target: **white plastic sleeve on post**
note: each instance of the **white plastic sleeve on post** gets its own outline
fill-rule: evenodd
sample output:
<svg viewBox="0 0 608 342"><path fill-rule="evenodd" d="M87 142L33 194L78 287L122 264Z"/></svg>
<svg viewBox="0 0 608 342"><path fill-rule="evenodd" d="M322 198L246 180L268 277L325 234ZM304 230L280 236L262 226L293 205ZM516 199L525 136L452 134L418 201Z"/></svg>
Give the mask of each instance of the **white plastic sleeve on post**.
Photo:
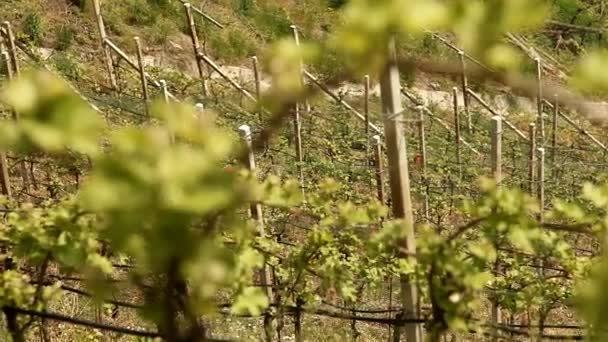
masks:
<svg viewBox="0 0 608 342"><path fill-rule="evenodd" d="M499 123L502 123L502 117L497 115L491 117L491 121L495 121ZM502 128L501 126L498 127Z"/></svg>
<svg viewBox="0 0 608 342"><path fill-rule="evenodd" d="M251 137L251 131L250 126L246 125L241 125L238 129L240 137L244 140L246 141L250 141Z"/></svg>
<svg viewBox="0 0 608 342"><path fill-rule="evenodd" d="M379 135L374 135L372 138L372 139L374 143L374 144L379 145L381 144L381 139Z"/></svg>
<svg viewBox="0 0 608 342"><path fill-rule="evenodd" d="M195 106L195 110L198 114L202 114L203 113L205 109L203 104L201 103L197 103Z"/></svg>
<svg viewBox="0 0 608 342"><path fill-rule="evenodd" d="M298 29L296 25L293 24L289 26L292 30L295 42L298 47L300 44L299 34Z"/></svg>

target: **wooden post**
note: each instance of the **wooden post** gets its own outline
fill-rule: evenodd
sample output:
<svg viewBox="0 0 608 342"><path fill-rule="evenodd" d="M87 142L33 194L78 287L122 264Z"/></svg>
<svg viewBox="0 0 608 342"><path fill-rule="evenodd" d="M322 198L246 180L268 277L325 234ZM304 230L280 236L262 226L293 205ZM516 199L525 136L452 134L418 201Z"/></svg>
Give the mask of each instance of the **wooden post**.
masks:
<svg viewBox="0 0 608 342"><path fill-rule="evenodd" d="M169 94L166 81L164 80L160 80L159 83L161 88L163 99L164 102L168 104L170 99L169 98ZM174 132L168 127L167 130L171 144L175 143L175 141L176 141Z"/></svg>
<svg viewBox="0 0 608 342"><path fill-rule="evenodd" d="M537 122L538 132L541 148L545 143L545 129L543 111L543 98L542 75L542 64L540 58L535 58L536 67L537 97L536 99L537 103Z"/></svg>
<svg viewBox="0 0 608 342"><path fill-rule="evenodd" d="M253 56L252 59L252 63L254 76L255 88L255 96L258 102L258 105L262 105L260 104L261 96L261 79L259 69L259 65L257 56ZM263 111L261 107L260 107L258 112L259 116L260 123L263 123Z"/></svg>
<svg viewBox="0 0 608 342"><path fill-rule="evenodd" d="M5 68L7 80L11 82L14 78L13 67L12 68L11 58L8 52L6 51L1 52L1 53ZM11 109L11 115L13 119L13 120L18 121L19 119L19 114L13 109Z"/></svg>
<svg viewBox="0 0 608 342"><path fill-rule="evenodd" d="M500 184L502 180L502 119L498 116L493 116L491 119L492 124L491 128L492 144L492 156L491 160L492 166L492 171L493 177L497 184Z"/></svg>
<svg viewBox="0 0 608 342"><path fill-rule="evenodd" d="M423 217L426 222L429 218L429 205L427 177L427 160L426 145L425 124L424 107L418 105L418 111L419 115L418 124L419 144L421 164L422 185L423 189Z"/></svg>
<svg viewBox="0 0 608 342"><path fill-rule="evenodd" d="M294 35L294 40L296 44L296 46L300 47L300 38L298 30L296 25L291 25L292 30ZM309 116L311 109L311 107L308 101L309 100L305 98L303 106L305 115ZM300 60L301 81L302 85L305 85L305 79L304 75L305 71L305 67L302 60Z"/></svg>
<svg viewBox="0 0 608 342"><path fill-rule="evenodd" d="M117 82L111 52L106 42L107 38L107 35L105 30L105 26L101 12L100 0L93 0L94 10L97 22L100 38L101 45L104 51L104 56L107 70L109 74L110 87L113 89L117 89Z"/></svg>
<svg viewBox="0 0 608 342"><path fill-rule="evenodd" d="M205 108L203 104L201 103L196 103L195 106L196 117L199 127L200 130L202 130L204 126L204 121L205 119L204 114Z"/></svg>
<svg viewBox="0 0 608 342"><path fill-rule="evenodd" d="M374 144L375 176L377 191L377 197L380 203L384 205L386 204L385 194L384 187L384 170L382 150L382 144L381 139L379 135L374 135L372 139Z"/></svg>
<svg viewBox="0 0 608 342"><path fill-rule="evenodd" d="M191 9L191 5L188 3L184 3L184 6L190 31L190 35L194 52L196 62L200 80L201 80L202 90L203 96L206 97L208 93L207 84L204 73L204 68L201 60L201 56L203 53L201 50L199 39Z"/></svg>
<svg viewBox="0 0 608 342"><path fill-rule="evenodd" d="M557 144L557 136L559 109L558 96L556 93L555 97L552 125L551 154L551 163L554 168L555 165L556 152Z"/></svg>
<svg viewBox="0 0 608 342"><path fill-rule="evenodd" d="M493 177L497 185L500 185L502 181L502 118L499 116L493 116L491 119L491 139L492 143L491 152L491 168ZM501 315L500 308L495 298L493 298L491 311L492 319L492 323L496 325L500 324L502 320ZM494 334L493 341L498 341L499 329L493 329ZM499 260L497 259L494 266L494 273L498 272L499 268Z"/></svg>
<svg viewBox="0 0 608 342"><path fill-rule="evenodd" d="M539 220L541 224L544 223L545 192L544 184L545 176L545 148L538 148L538 172L537 181L538 185L537 190L537 198L539 202L540 209L539 216Z"/></svg>
<svg viewBox="0 0 608 342"><path fill-rule="evenodd" d="M259 70L259 65L257 56L253 56L252 59L252 63L254 75L255 87L255 95L259 102L259 100L261 96L261 80Z"/></svg>
<svg viewBox="0 0 608 342"><path fill-rule="evenodd" d="M399 114L403 109L400 98L400 79L396 56L395 42L393 38L388 45L388 62L381 76L381 93L384 121L384 126L388 157L390 182L393 214L395 218L403 220L405 237L400 243L402 247L398 257L407 258L411 263L416 261L410 256L416 254L416 247L408 166L406 141L403 126L400 121ZM415 283L406 275L401 275L400 279L403 314L404 319L417 319L419 315L419 308L418 289ZM422 337L421 325L416 323L405 323L405 330L407 342L422 342ZM394 340L400 340L401 326L395 325Z"/></svg>
<svg viewBox="0 0 608 342"><path fill-rule="evenodd" d="M0 151L0 184L2 193L7 199L12 200L12 193L10 181L9 166L8 164L6 151ZM11 72L10 67L11 69L10 62L10 58L5 50L2 50L1 54L5 63L4 64L7 70L7 75Z"/></svg>
<svg viewBox="0 0 608 342"><path fill-rule="evenodd" d="M5 151L0 151L0 180L2 194L9 200L12 200L12 192L10 182L10 177L8 169L8 165L6 153Z"/></svg>
<svg viewBox="0 0 608 342"><path fill-rule="evenodd" d="M530 194L534 194L535 184L535 179L536 173L535 169L536 163L536 125L533 123L529 123L529 143L528 178L529 185L528 189Z"/></svg>
<svg viewBox="0 0 608 342"><path fill-rule="evenodd" d="M3 59L6 70L6 76L9 81L13 80L14 76L13 72L14 68L11 64L11 58L8 52L4 51L1 54ZM24 160L19 161L19 171L21 175L24 185L25 190L29 190L30 185L30 181L29 172L27 168ZM12 108L11 112L13 120L17 121L19 120L19 116L18 112L13 109Z"/></svg>
<svg viewBox="0 0 608 342"><path fill-rule="evenodd" d="M364 105L365 125L365 129L366 137L369 137L370 131L369 123L370 123L369 111L370 89L370 79L369 75L365 75L364 80Z"/></svg>
<svg viewBox="0 0 608 342"><path fill-rule="evenodd" d="M141 84L142 88L142 96L144 101L145 111L148 116L149 114L149 96L147 79L145 71L145 67L143 61L143 56L142 49L139 37L135 37L134 40L136 45L137 53L137 57Z"/></svg>
<svg viewBox="0 0 608 342"><path fill-rule="evenodd" d="M165 103L169 103L169 98L167 84L165 80L160 80L159 83L160 84L163 98L163 100Z"/></svg>
<svg viewBox="0 0 608 342"><path fill-rule="evenodd" d="M365 75L364 80L364 102L365 130L366 152L366 158L369 166L370 150L370 145L369 147L370 139L370 130L369 125L370 121L369 112L369 107L370 85L370 79L369 75Z"/></svg>
<svg viewBox="0 0 608 342"><path fill-rule="evenodd" d="M463 97L464 109L467 121L467 130L469 134L473 132L472 120L471 115L469 108L468 89L468 82L466 70L466 66L465 55L464 51L459 50L458 55L459 53L459 59L461 67L461 85Z"/></svg>
<svg viewBox="0 0 608 342"><path fill-rule="evenodd" d="M537 193L537 197L539 204L539 213L538 218L540 226L544 223L545 199L544 179L545 177L545 149L541 147L542 148L538 148L538 173L537 180L538 184ZM539 310L539 336L541 336L538 341L542 341L542 337L544 333L544 328L545 316L544 307L542 304ZM545 260L541 258L539 265L539 275L543 280L545 277Z"/></svg>
<svg viewBox="0 0 608 342"><path fill-rule="evenodd" d="M6 51L6 40L1 31L0 34L0 51Z"/></svg>
<svg viewBox="0 0 608 342"><path fill-rule="evenodd" d="M17 50L15 42L15 39L10 22L6 21L3 24L5 28L7 35L8 44L8 48L12 64L12 67L14 72L14 76L19 77L20 75L20 65L17 54Z"/></svg>
<svg viewBox="0 0 608 342"><path fill-rule="evenodd" d="M302 189L304 193L304 186L303 163L303 154L301 138L301 125L300 104L296 103L294 110L294 137L295 143L296 155L298 166L299 177ZM292 30L294 39L296 46L300 46L299 36L297 28L295 25L291 25ZM301 73L300 78L301 83L303 86L303 76ZM300 63L301 72L303 70L302 63Z"/></svg>
<svg viewBox="0 0 608 342"><path fill-rule="evenodd" d="M458 175L459 179L462 179L462 171L461 148L461 131L460 116L458 108L458 88L454 86L453 91L453 106L454 116L455 136L456 156L456 160L458 167Z"/></svg>
<svg viewBox="0 0 608 342"><path fill-rule="evenodd" d="M252 145L251 131L250 127L246 125L239 126L239 134L246 148L247 155L244 160L244 164L251 172L255 174L256 168ZM259 203L255 203L250 206L251 217L257 222L257 231L259 235L263 237L266 235L265 230L265 226L262 207ZM269 302L272 302L274 298L272 286L270 286L272 277L270 267L266 264L264 264L261 276L263 285ZM273 334L272 323L273 320L269 313L265 315L264 322L264 327L267 341L272 341Z"/></svg>

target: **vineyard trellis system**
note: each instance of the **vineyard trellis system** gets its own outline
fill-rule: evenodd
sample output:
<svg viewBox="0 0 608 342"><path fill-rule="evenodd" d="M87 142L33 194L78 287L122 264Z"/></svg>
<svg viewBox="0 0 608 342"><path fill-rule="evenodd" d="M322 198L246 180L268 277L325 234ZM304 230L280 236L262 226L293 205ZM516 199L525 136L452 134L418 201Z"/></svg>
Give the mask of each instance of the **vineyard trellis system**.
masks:
<svg viewBox="0 0 608 342"><path fill-rule="evenodd" d="M433 208L446 198L437 195L448 190L452 208L456 191L474 197L478 195L477 190L467 185L471 180L470 165L464 165L465 160L485 167L500 186L518 186L538 198L541 208L538 219L545 229L584 235L588 233L585 227L567 226L545 222L544 211L548 209L548 196L557 196L560 180L568 181L560 170L567 160L586 150L572 146L560 157L558 142L559 118L564 119L574 132L587 139L605 153L608 149L591 131L575 121L560 108L557 101L551 102L542 91L542 59L536 59L538 85L536 123L530 123L528 135L521 131L516 123L510 121L507 115L496 110L469 86L466 71L466 60L487 68L482 64L436 33L431 33L434 37L456 52L461 65L461 88L452 88L453 121L443 119L408 90L400 86L396 59L392 59L380 82L382 101L383 126L373 124L370 112L370 81L367 75L364 80L364 109L362 113L325 85L301 64L301 82L307 87L315 86L365 126L356 132L366 141L362 163L366 183L381 203L390 204L394 218L405 219L407 228L413 232L403 242L402 257L415 262L417 256L413 220L440 227L441 217L434 222ZM358 309L326 302L332 309L272 304L263 314L266 337L273 336L272 327L278 311L293 318L295 341L303 341L301 322L305 314L340 319L355 322L386 325L398 340L404 330L408 341L422 341L422 324L430 321L421 316L417 286L404 276L399 280L402 301L400 307ZM165 101L179 101L178 96L169 92L167 81L154 79L144 68L141 40L136 37L136 62L107 36L99 0L94 0L94 7L110 88L119 91L116 56L138 74L144 117L149 115L148 105L152 97L149 92L148 82L158 89ZM260 102L261 90L257 57L252 58L255 78L254 94L227 75L201 48L192 11L222 29L223 25L199 9L181 0L184 5L203 95L206 99L210 92L205 74L204 65L217 74L238 93L254 103ZM305 119L332 120L323 114L314 112L307 104L298 103L293 107L294 153L276 150L295 160L295 173L305 193L316 176L308 172L306 164L311 162L307 152L315 149L307 145ZM583 335L564 335L546 334L544 329L562 329L583 330L583 326L568 324L528 324L504 323L499 303L493 299L491 321L481 323L491 330L478 332L496 340L511 335L530 337L534 335L530 330L539 329L541 338L559 340L581 340ZM50 312L42 312L7 306L3 309L15 314L65 322L130 335L148 337L162 337L162 333L134 330L70 317ZM5 23L0 30L4 42L2 56L8 80L20 73L18 49L34 62L50 70L24 45L15 40L10 24ZM256 170L251 127L242 124L238 131L248 151L242 163L251 171ZM263 287L268 298L275 298L274 290L278 287L271 265L264 264L258 286ZM10 181L10 169L6 154L2 152L0 159L1 192L9 198L15 197ZM271 236L263 227L276 222L267 222L262 205L254 204L250 209L251 218L257 221L258 235ZM473 112L479 109L473 105L471 98L490 114L489 130L479 130L473 122ZM16 158L26 194L33 181L23 158ZM533 259L534 266L540 270L539 277L547 277L545 270L554 270L550 264ZM402 104L403 96L414 104L407 109L419 114L408 119ZM547 134L545 124L545 108L552 110L551 135ZM441 146L456 160L432 160L441 153L436 146ZM107 302L126 309L139 308L136 304L107 300ZM550 157L551 180L546 179L545 153L548 149ZM103 111L87 97L72 87L97 113ZM450 136L427 134L434 131L435 122ZM63 290L88 297L82 290L63 285ZM435 176L442 167L448 169L446 186L444 175ZM350 174L357 165L344 163L344 169ZM266 110L259 106L257 119L261 122ZM390 193L385 192L385 175L389 175ZM292 25L295 42L300 43L297 28ZM501 125L514 132L516 139L506 134ZM203 104L197 104L197 113L204 116ZM278 243L294 246L291 242L276 237ZM414 166L415 172L410 166L410 155L416 155ZM296 222L284 222L285 226L298 227ZM421 207L412 198L422 196ZM501 272L498 260L492 272ZM408 153L406 146L415 146L414 152ZM231 315L219 305L221 314ZM392 276L389 282L392 303ZM496 295L488 288L488 297ZM79 282L82 278L64 279ZM595 163L599 169L607 164ZM455 230L464 231L469 224ZM460 132L464 125L467 134ZM459 90L463 102L459 103ZM12 118L18 119L16 111Z"/></svg>

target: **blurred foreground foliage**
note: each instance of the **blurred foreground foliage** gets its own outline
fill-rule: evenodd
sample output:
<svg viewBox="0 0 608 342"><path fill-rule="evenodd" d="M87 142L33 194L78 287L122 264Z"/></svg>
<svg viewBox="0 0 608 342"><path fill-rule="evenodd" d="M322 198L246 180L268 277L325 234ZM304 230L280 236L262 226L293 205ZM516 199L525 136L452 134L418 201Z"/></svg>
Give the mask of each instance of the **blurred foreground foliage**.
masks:
<svg viewBox="0 0 608 342"><path fill-rule="evenodd" d="M516 314L535 308L541 322L560 303L579 303L592 339L601 340L608 329L604 306L588 304L606 302L607 261L579 255L567 234L573 231L590 235L604 243L607 221L608 193L606 186L586 185L578 201L557 201L545 218L560 223L558 229L545 229L536 220L539 210L536 201L518 190L499 188L489 180L479 179L480 197L461 202L459 214L471 224L443 227L418 226L417 262L397 257L405 229L403 222L389 219L387 208L373 200L357 204L340 199L341 185L327 178L303 199L297 182L270 176L260 182L256 174L240 168L225 168L241 161L245 148L236 142L235 133L216 126L207 111L201 118L188 105L156 103L151 120L141 127L126 127L110 130L93 110L61 82L44 73L35 72L12 83L2 92L2 100L17 110L19 121L3 121L0 127L0 145L4 150L43 153L55 156L76 153L89 159L86 181L76 194L36 204L4 202L7 213L0 236L6 266L0 279L0 301L5 309L16 307L42 311L61 285L36 282L29 268L46 269L51 261L64 271L77 271L87 276L91 293L101 300L108 298L116 286L113 259L129 261L127 283L144 293L140 311L169 341L198 341L208 334L200 316L229 312L242 315L275 314L287 306L313 307L331 294L351 304L358 300L358 285L379 286L390 276L408 275L421 287L422 302L431 304L427 327L436 337L448 329L463 332L488 328L476 315L486 302L488 290L505 311ZM287 41L279 41L269 53L268 70L274 81L267 100L301 95L300 58L317 59L326 48L348 57L349 67L376 75L385 67L387 46L392 36L421 35L427 30L449 30L455 32L462 47L502 70L514 70L517 53L502 42L502 34L538 28L548 12L548 5L540 0L446 1L417 0L352 0L343 6L343 24L330 40L322 44L309 43L298 49ZM303 238L294 246L279 243L271 224L265 234L260 234L260 222L250 218L246 211L256 204L307 228ZM604 59L591 55L582 63L579 85L601 88L607 82L584 65L600 66ZM256 283L265 264L272 268L275 296L270 299ZM20 322L9 329L14 338L30 325ZM541 275L531 266L539 264L551 265L552 271ZM499 259L502 272L492 272Z"/></svg>

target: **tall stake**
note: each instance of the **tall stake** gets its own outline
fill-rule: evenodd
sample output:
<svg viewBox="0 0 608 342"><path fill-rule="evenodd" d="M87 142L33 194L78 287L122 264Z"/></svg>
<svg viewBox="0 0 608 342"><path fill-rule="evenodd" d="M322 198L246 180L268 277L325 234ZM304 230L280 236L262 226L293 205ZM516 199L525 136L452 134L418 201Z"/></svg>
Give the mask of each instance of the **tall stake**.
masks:
<svg viewBox="0 0 608 342"><path fill-rule="evenodd" d="M159 83L160 84L163 98L164 103L169 103L169 94L166 81L164 80L160 80ZM168 129L169 139L172 144L175 143L175 135L173 131L172 131L170 127L168 127Z"/></svg>
<svg viewBox="0 0 608 342"><path fill-rule="evenodd" d="M6 40L3 34L2 35L0 31L0 52L6 51L7 50L6 45Z"/></svg>
<svg viewBox="0 0 608 342"><path fill-rule="evenodd" d="M543 111L543 98L542 75L542 64L540 58L535 58L536 67L536 71L537 93L537 118L538 132L540 140L541 148L545 143L545 129Z"/></svg>
<svg viewBox="0 0 608 342"><path fill-rule="evenodd" d="M204 115L205 109L204 105L202 103L199 103L195 104L195 109L197 121L200 129L202 130L204 127L205 119Z"/></svg>
<svg viewBox="0 0 608 342"><path fill-rule="evenodd" d="M462 179L462 171L461 148L461 131L460 116L458 108L458 88L454 86L453 91L453 107L454 117L455 135L456 157L457 164L458 168L458 175L459 179Z"/></svg>
<svg viewBox="0 0 608 342"><path fill-rule="evenodd" d="M492 139L491 165L493 177L498 186L502 181L502 120L500 116L493 116L491 119L491 141ZM501 323L501 315L500 308L496 299L492 297L492 324L495 326ZM494 266L494 271L496 274L499 270L499 260L497 259ZM499 330L495 328L494 333L493 341L498 341L498 336Z"/></svg>
<svg viewBox="0 0 608 342"><path fill-rule="evenodd" d="M247 154L246 158L243 161L245 165L252 173L256 173L256 166L252 146L251 130L249 126L245 125L239 126L239 134L245 145ZM255 203L250 206L251 216L257 223L258 234L263 237L266 235L265 230L265 226L263 216L263 211L262 207L259 203ZM272 286L270 286L272 277L270 267L266 264L264 264L261 276L261 281L266 292L269 302L273 302L273 293ZM264 320L264 326L266 337L266 341L272 341L273 333L273 320L271 314L266 314Z"/></svg>
<svg viewBox="0 0 608 342"><path fill-rule="evenodd" d="M384 186L384 169L382 151L382 144L381 139L379 135L374 135L372 139L374 144L375 170L375 175L377 190L377 197L380 203L386 204Z"/></svg>
<svg viewBox="0 0 608 342"><path fill-rule="evenodd" d="M12 198L12 194L10 182L9 167L8 165L6 151L1 150L0 153L0 183L2 194L7 197L10 201ZM10 60L10 58L5 51L2 51L2 55L4 60ZM5 66L7 69L10 68L10 63L5 63Z"/></svg>
<svg viewBox="0 0 608 342"><path fill-rule="evenodd" d="M1 54L3 63L5 68L6 76L6 77L9 82L13 80L14 76L12 64L10 54L6 51L2 51ZM18 114L15 110L11 110L11 113L13 120L17 121L18 119Z"/></svg>
<svg viewBox="0 0 608 342"><path fill-rule="evenodd" d="M303 162L303 154L301 136L301 127L300 104L296 103L294 110L294 136L296 152L296 156L298 165L298 169L299 177L302 189L302 192L304 192L304 185ZM299 48L300 43L299 39L299 35L296 25L291 25L292 30L295 43ZM302 87L304 83L303 78L303 65L300 61L300 67L301 71L300 80Z"/></svg>
<svg viewBox="0 0 608 342"><path fill-rule="evenodd" d="M425 126L424 107L420 106L418 108L419 118L418 123L419 143L420 153L421 167L423 194L424 199L423 206L423 217L426 222L429 218L429 198L428 193L427 164L426 139L425 130Z"/></svg>
<svg viewBox="0 0 608 342"><path fill-rule="evenodd" d="M14 70L11 62L11 58L8 52L4 51L1 54L5 66L7 79L10 81L14 78L13 70ZM30 183L30 179L27 167L26 168L25 160L20 160L18 164L19 164L19 172L21 175L24 184L24 188L29 191ZM12 108L11 112L13 120L18 121L19 119L19 114Z"/></svg>
<svg viewBox="0 0 608 342"><path fill-rule="evenodd" d="M492 126L491 127L492 151L491 165L493 178L497 184L500 184L502 180L502 119L498 116L493 116L491 119Z"/></svg>
<svg viewBox="0 0 608 342"><path fill-rule="evenodd" d="M365 128L366 154L368 162L367 164L370 165L369 161L370 155L370 145L369 147L370 139L370 130L369 125L370 121L369 112L369 107L370 85L370 79L369 75L365 75L364 80L364 106Z"/></svg>
<svg viewBox="0 0 608 342"><path fill-rule="evenodd" d="M252 58L252 63L254 76L255 88L255 96L258 102L258 104L260 104L261 94L261 79L259 70L258 59L255 55ZM259 108L259 118L261 125L263 122L263 112L262 108Z"/></svg>
<svg viewBox="0 0 608 342"><path fill-rule="evenodd" d="M169 94L167 84L165 80L160 80L159 83L160 83L163 99L163 100L165 103L169 103Z"/></svg>
<svg viewBox="0 0 608 342"><path fill-rule="evenodd" d="M537 180L538 184L537 193L537 197L539 204L539 213L538 218L541 225L544 223L545 199L545 190L544 186L545 172L545 148L538 148L538 175ZM544 326L546 315L545 306L541 305L539 309L539 341L542 341L542 337L544 334ZM539 275L543 280L545 275L545 260L544 258L540 260L539 267Z"/></svg>
<svg viewBox="0 0 608 342"><path fill-rule="evenodd" d="M259 70L259 65L257 56L253 56L252 59L252 63L254 75L255 87L255 93L256 99L260 100L261 92L261 80Z"/></svg>
<svg viewBox="0 0 608 342"><path fill-rule="evenodd" d="M110 49L107 45L106 41L107 39L107 35L105 30L105 26L101 12L100 0L93 0L95 14L97 22L100 38L101 45L104 51L104 55L106 66L109 76L110 86L113 90L118 88L117 83L112 57Z"/></svg>
<svg viewBox="0 0 608 342"><path fill-rule="evenodd" d="M395 40L391 39L387 50L389 60L382 74L380 83L387 150L393 214L396 219L403 219L405 237L400 243L402 248L399 257L406 258L411 262L416 262L411 256L415 254L416 248L408 166L406 141L403 127L398 118L403 109L400 99L400 79L396 56ZM407 275L401 275L400 283L401 287L401 297L404 319L416 319L419 315L419 307L418 290L416 286ZM422 342L421 324L413 323L405 323L405 329L407 342ZM400 340L401 327L395 325L394 340Z"/></svg>
<svg viewBox="0 0 608 342"><path fill-rule="evenodd" d="M8 169L7 158L5 151L0 151L0 180L1 189L2 193L8 200L12 200L12 194L10 182L10 177Z"/></svg>
<svg viewBox="0 0 608 342"><path fill-rule="evenodd" d="M145 67L143 61L143 56L141 44L139 37L135 37L134 40L136 45L137 53L137 58L139 70L140 80L142 88L142 96L144 101L145 111L148 116L149 114L149 96L147 79L145 71Z"/></svg>
<svg viewBox="0 0 608 342"><path fill-rule="evenodd" d="M537 190L537 198L539 202L540 207L539 218L540 223L544 223L545 192L544 182L545 178L545 148L538 148L538 172L537 181L538 185Z"/></svg>
<svg viewBox="0 0 608 342"><path fill-rule="evenodd" d="M551 163L553 167L555 166L555 162L557 141L557 134L559 110L558 95L556 94L555 96L554 107L552 124L551 155Z"/></svg>
<svg viewBox="0 0 608 342"><path fill-rule="evenodd" d="M200 80L201 80L202 92L203 96L206 97L208 93L207 84L204 73L204 67L201 58L202 53L195 24L191 9L191 5L188 3L184 3L184 7L186 12L188 24L189 26L191 39Z"/></svg>
<svg viewBox="0 0 608 342"><path fill-rule="evenodd" d="M15 42L15 39L10 22L6 21L3 24L5 28L7 34L8 46L12 67L14 72L14 76L19 77L20 75L20 64L17 55L17 50Z"/></svg>
<svg viewBox="0 0 608 342"><path fill-rule="evenodd" d="M528 172L528 179L529 185L528 190L531 195L535 193L535 179L536 173L535 169L536 165L536 125L533 123L529 123L529 149Z"/></svg>
<svg viewBox="0 0 608 342"><path fill-rule="evenodd" d="M471 114L469 109L468 86L468 82L466 70L466 66L465 55L464 51L459 51L459 57L461 68L461 85L463 96L463 100L465 113L467 121L467 130L469 134L473 132Z"/></svg>

